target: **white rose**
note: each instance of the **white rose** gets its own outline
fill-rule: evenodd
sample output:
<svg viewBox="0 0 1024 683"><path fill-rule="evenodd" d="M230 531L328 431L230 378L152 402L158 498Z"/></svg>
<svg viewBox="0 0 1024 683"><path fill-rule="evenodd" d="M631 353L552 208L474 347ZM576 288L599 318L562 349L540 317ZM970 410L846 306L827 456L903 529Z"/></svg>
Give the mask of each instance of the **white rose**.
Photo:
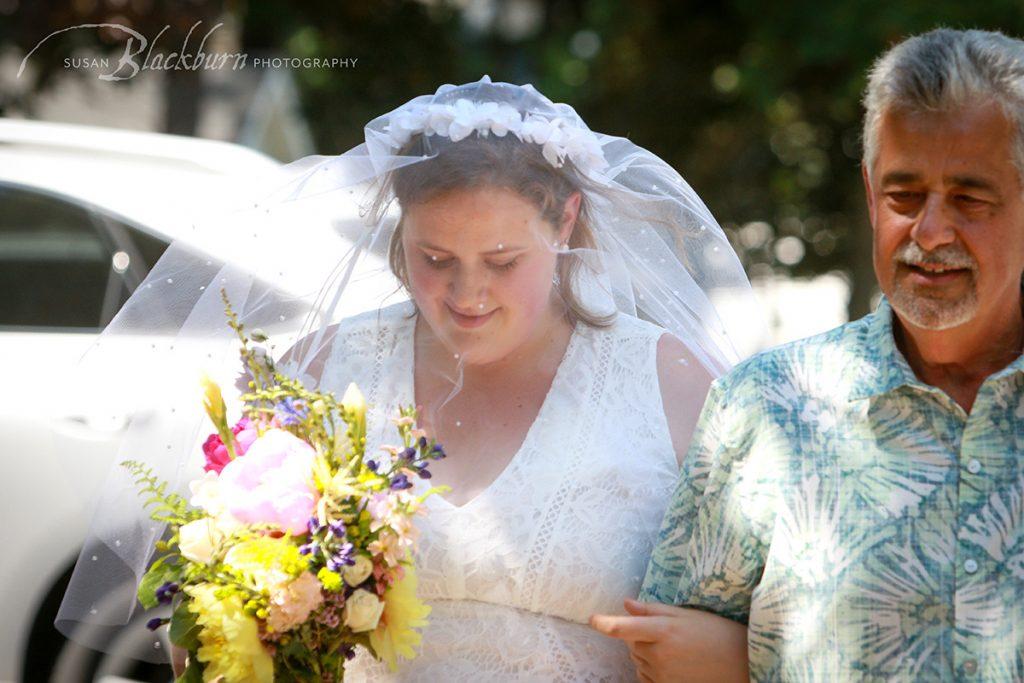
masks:
<svg viewBox="0 0 1024 683"><path fill-rule="evenodd" d="M224 535L211 518L203 518L188 523L181 527L179 533L179 548L183 556L187 559L197 563L208 564L212 561L215 548L224 540Z"/></svg>
<svg viewBox="0 0 1024 683"><path fill-rule="evenodd" d="M375 594L363 589L358 589L347 599L343 612L343 623L354 632L363 632L372 630L376 628L384 609L384 603Z"/></svg>
<svg viewBox="0 0 1024 683"><path fill-rule="evenodd" d="M220 495L219 477L216 472L210 471L205 473L203 478L190 482L189 487L192 495L189 501L190 505L201 508L211 516L217 516L225 510Z"/></svg>
<svg viewBox="0 0 1024 683"><path fill-rule="evenodd" d="M355 559L355 564L345 567L343 571L343 577L345 582L350 586L354 587L363 583L370 575L373 569L373 564L370 559L362 555L358 555Z"/></svg>

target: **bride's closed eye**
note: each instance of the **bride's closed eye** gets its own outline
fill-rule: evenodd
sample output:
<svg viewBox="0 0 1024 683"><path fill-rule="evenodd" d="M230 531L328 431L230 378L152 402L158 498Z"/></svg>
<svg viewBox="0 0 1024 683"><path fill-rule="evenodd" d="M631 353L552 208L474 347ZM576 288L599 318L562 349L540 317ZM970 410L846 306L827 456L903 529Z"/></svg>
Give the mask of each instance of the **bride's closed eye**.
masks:
<svg viewBox="0 0 1024 683"><path fill-rule="evenodd" d="M454 262L455 258L440 258L430 255L424 255L424 261L431 267L435 269L442 270L450 267ZM488 268L501 272L507 272L512 270L519 262L520 258L518 256L510 260L500 263L487 261Z"/></svg>
<svg viewBox="0 0 1024 683"><path fill-rule="evenodd" d="M487 264L489 268L504 272L512 270L516 266L519 261L519 257L518 256L510 260L502 263L488 262Z"/></svg>
<svg viewBox="0 0 1024 683"><path fill-rule="evenodd" d="M427 264L431 267L439 270L447 268L454 262L454 258L440 258L436 256L424 254L423 258Z"/></svg>

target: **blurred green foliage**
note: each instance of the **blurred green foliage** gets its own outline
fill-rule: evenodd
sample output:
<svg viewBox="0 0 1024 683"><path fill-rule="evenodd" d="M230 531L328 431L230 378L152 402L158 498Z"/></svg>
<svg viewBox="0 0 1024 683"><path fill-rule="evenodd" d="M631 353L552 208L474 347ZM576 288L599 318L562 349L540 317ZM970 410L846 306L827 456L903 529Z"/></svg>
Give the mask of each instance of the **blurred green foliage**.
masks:
<svg viewBox="0 0 1024 683"><path fill-rule="evenodd" d="M298 72L304 103L319 145L324 152L342 151L360 142L363 122L443 83L473 81L486 72L496 80L531 82L552 99L572 104L594 130L627 137L658 154L683 174L725 226L753 278L776 273L802 276L831 271L845 272L852 282L851 316L865 313L874 290L870 241L860 176L861 95L870 65L885 49L906 36L940 26L1001 30L1012 35L1024 35L1024 4L1019 0L901 0L788 0L776 3L743 0L670 2L653 0L463 0L459 2L382 1L371 3L306 2L301 5L272 0L250 4L245 12L245 45L280 46L292 54L359 57L357 68L333 73L311 70Z"/></svg>
<svg viewBox="0 0 1024 683"><path fill-rule="evenodd" d="M861 113L860 98L869 66L886 48L905 37L940 26L993 29L1024 35L1024 3L1020 0L786 0L772 4L751 0L633 0L310 0L300 3L278 0L76 0L67 4L24 4L19 22L0 22L0 42L33 43L52 26L67 26L84 17L96 21L115 16L147 31L170 22L181 32L197 18L209 22L221 12L233 14L243 27L242 47L249 54L357 58L354 69L294 69L304 109L321 153L339 153L361 142L363 123L417 95L433 92L440 84L472 81L487 73L495 80L534 84L551 99L572 104L595 131L627 137L664 158L690 182L725 227L752 277L777 274L808 275L832 271L847 273L852 283L851 316L865 313L874 290L870 243L859 170Z"/></svg>

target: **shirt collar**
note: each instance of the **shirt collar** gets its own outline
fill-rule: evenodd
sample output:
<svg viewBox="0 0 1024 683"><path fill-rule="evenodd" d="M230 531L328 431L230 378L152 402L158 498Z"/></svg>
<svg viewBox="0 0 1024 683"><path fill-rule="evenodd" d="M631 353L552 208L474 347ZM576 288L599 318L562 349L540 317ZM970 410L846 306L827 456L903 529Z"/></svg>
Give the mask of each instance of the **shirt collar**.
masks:
<svg viewBox="0 0 1024 683"><path fill-rule="evenodd" d="M876 310L864 318L865 329L860 337L862 347L857 355L861 360L861 366L850 395L851 400L875 397L895 390L904 386L918 385L925 386L917 378L895 343L892 320L893 312L886 298L883 296Z"/></svg>
<svg viewBox="0 0 1024 683"><path fill-rule="evenodd" d="M940 390L921 381L917 377L896 345L893 330L893 311L886 298L882 297L876 310L863 319L865 329L860 338L862 346L858 355L861 360L861 367L849 396L851 400L875 397L894 391L902 387L914 387L924 391L933 392ZM1013 374L1024 372L1024 355L1021 355L1011 364L989 377L986 381L1000 380Z"/></svg>

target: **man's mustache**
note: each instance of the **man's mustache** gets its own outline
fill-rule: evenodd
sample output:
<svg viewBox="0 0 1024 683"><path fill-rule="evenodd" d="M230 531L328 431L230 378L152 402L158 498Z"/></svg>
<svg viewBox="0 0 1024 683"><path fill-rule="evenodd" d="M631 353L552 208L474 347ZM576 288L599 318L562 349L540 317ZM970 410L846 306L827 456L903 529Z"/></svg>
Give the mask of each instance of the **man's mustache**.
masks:
<svg viewBox="0 0 1024 683"><path fill-rule="evenodd" d="M915 242L911 241L897 251L894 258L897 262L908 265L938 266L953 269L968 269L972 271L977 271L978 267L975 259L960 245L945 245L931 251L925 251Z"/></svg>

